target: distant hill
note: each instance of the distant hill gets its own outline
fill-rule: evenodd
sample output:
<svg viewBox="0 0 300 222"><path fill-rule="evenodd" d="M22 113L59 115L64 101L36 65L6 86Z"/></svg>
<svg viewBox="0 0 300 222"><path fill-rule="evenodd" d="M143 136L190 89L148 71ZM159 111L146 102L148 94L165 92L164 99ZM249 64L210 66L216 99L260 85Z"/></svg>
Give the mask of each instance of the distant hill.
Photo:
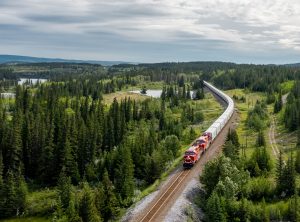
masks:
<svg viewBox="0 0 300 222"><path fill-rule="evenodd" d="M296 63L292 64L287 64L284 66L295 67L300 67L300 63Z"/></svg>
<svg viewBox="0 0 300 222"><path fill-rule="evenodd" d="M110 66L114 65L127 63L128 62L118 61L106 61L86 60L74 60L55 58L43 58L26 56L12 55L0 55L0 64L15 63L51 63L55 62L70 63L82 63L99 64L105 66Z"/></svg>

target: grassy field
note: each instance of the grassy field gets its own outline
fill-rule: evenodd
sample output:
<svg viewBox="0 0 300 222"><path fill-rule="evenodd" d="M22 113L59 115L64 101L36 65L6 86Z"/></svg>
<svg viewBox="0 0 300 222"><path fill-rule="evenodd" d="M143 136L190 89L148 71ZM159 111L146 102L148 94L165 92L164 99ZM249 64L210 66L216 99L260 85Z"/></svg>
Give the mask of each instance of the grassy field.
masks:
<svg viewBox="0 0 300 222"><path fill-rule="evenodd" d="M229 90L225 93L232 97L234 96L234 95L240 98L245 96L246 102L236 101L235 102L235 107L237 108L239 115L240 120L236 130L238 134L240 142L244 149L244 153L246 157L250 157L252 153L254 150L257 136L257 132L254 131L250 129L246 126L246 122L248 111L252 109L257 101L264 99L265 95L263 93L251 92L241 89L236 89L232 90ZM272 153L271 148L268 143L268 150ZM265 137L267 140L267 131Z"/></svg>
<svg viewBox="0 0 300 222"><path fill-rule="evenodd" d="M126 98L131 98L132 100L136 100L141 101L146 99L149 98L149 97L135 93L130 92L126 91L119 91L117 92L108 94L104 94L103 97L104 104L111 104L115 98L119 101Z"/></svg>
<svg viewBox="0 0 300 222"><path fill-rule="evenodd" d="M24 218L16 218L10 219L0 220L0 222L50 222L51 220L52 219L48 219L43 217L28 217Z"/></svg>
<svg viewBox="0 0 300 222"><path fill-rule="evenodd" d="M289 80L291 81L287 81L280 84L280 87L282 91L282 95L283 94L290 92L290 90L291 90L293 86L295 81L293 80Z"/></svg>
<svg viewBox="0 0 300 222"><path fill-rule="evenodd" d="M52 215L55 209L54 209L56 205L56 191L53 189L45 189L40 191L29 192L26 203L27 207L26 208L26 212L24 217L1 220L0 221L1 222L50 222L52 217L48 218L47 217L47 216Z"/></svg>

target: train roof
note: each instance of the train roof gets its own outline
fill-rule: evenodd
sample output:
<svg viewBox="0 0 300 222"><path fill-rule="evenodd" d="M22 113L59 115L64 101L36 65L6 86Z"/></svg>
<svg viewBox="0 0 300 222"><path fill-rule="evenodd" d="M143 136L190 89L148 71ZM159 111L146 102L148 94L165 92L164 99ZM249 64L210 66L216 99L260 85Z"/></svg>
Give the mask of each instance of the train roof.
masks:
<svg viewBox="0 0 300 222"><path fill-rule="evenodd" d="M196 146L192 146L190 147L185 151L194 152L197 147Z"/></svg>

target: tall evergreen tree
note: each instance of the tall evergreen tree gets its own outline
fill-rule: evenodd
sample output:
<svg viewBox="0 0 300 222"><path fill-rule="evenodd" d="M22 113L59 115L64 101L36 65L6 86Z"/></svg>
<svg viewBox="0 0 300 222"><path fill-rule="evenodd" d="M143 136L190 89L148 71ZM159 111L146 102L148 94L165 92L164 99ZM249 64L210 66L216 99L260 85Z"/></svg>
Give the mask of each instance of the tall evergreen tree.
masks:
<svg viewBox="0 0 300 222"><path fill-rule="evenodd" d="M266 145L266 143L264 133L263 131L260 131L258 134L256 142L256 146L261 147L265 147Z"/></svg>
<svg viewBox="0 0 300 222"><path fill-rule="evenodd" d="M120 194L122 199L126 202L131 203L131 198L133 197L135 185L134 182L134 167L131 155L131 153L128 146L124 145L126 146L119 148L119 152L118 152L116 165L115 174L114 174L116 182L115 181L116 187L116 191Z"/></svg>
<svg viewBox="0 0 300 222"><path fill-rule="evenodd" d="M72 187L71 182L71 178L66 176L63 172L62 172L59 177L58 184L58 194L61 204L61 205L63 209L67 209L71 198Z"/></svg>
<svg viewBox="0 0 300 222"><path fill-rule="evenodd" d="M225 208L224 203L221 198L220 198L216 192L213 192L207 201L207 205L206 206L208 221L213 222L223 222L227 221L226 219L225 212Z"/></svg>
<svg viewBox="0 0 300 222"><path fill-rule="evenodd" d="M11 141L8 153L9 155L8 164L8 168L16 174L23 166L22 165L22 139L21 135L22 115L20 112L16 112L14 113L13 122L13 126L12 130Z"/></svg>
<svg viewBox="0 0 300 222"><path fill-rule="evenodd" d="M283 182L284 184L283 178L284 180L283 176L284 164L283 159L282 152L280 149L279 156L277 161L276 172L276 187L278 192L281 193L283 189Z"/></svg>
<svg viewBox="0 0 300 222"><path fill-rule="evenodd" d="M83 190L83 194L80 203L80 215L81 217L83 222L101 222L102 220L101 216L99 214L95 205L95 201L93 196L94 196L92 191L87 183L84 183Z"/></svg>
<svg viewBox="0 0 300 222"><path fill-rule="evenodd" d="M107 170L105 170L103 176L103 180L102 180L104 188L105 200L105 206L102 211L103 213L103 217L105 221L110 220L108 219L115 218L119 213L119 204L114 191L114 187L110 179L109 178Z"/></svg>

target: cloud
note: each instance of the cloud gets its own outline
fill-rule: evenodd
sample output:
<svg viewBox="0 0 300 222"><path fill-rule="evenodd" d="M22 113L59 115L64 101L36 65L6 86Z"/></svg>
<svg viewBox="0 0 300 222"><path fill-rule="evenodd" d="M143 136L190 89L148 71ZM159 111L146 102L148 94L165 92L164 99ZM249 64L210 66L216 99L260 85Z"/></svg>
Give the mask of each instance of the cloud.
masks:
<svg viewBox="0 0 300 222"><path fill-rule="evenodd" d="M257 62L267 62L268 55L274 59L274 51L278 52L276 62L283 55L289 55L288 60L297 60L300 54L300 3L296 0L201 0L113 0L107 1L89 0L25 0L18 2L4 0L0 1L0 46L3 53L10 53L29 52L38 56L52 56L56 53L54 49L59 49L55 57L65 56L73 58L75 50L77 58L100 59L131 59L135 61L163 61L171 59L180 60L202 60L207 59L204 55L222 60L241 58L246 58L242 61ZM255 55L258 50L261 55Z"/></svg>

